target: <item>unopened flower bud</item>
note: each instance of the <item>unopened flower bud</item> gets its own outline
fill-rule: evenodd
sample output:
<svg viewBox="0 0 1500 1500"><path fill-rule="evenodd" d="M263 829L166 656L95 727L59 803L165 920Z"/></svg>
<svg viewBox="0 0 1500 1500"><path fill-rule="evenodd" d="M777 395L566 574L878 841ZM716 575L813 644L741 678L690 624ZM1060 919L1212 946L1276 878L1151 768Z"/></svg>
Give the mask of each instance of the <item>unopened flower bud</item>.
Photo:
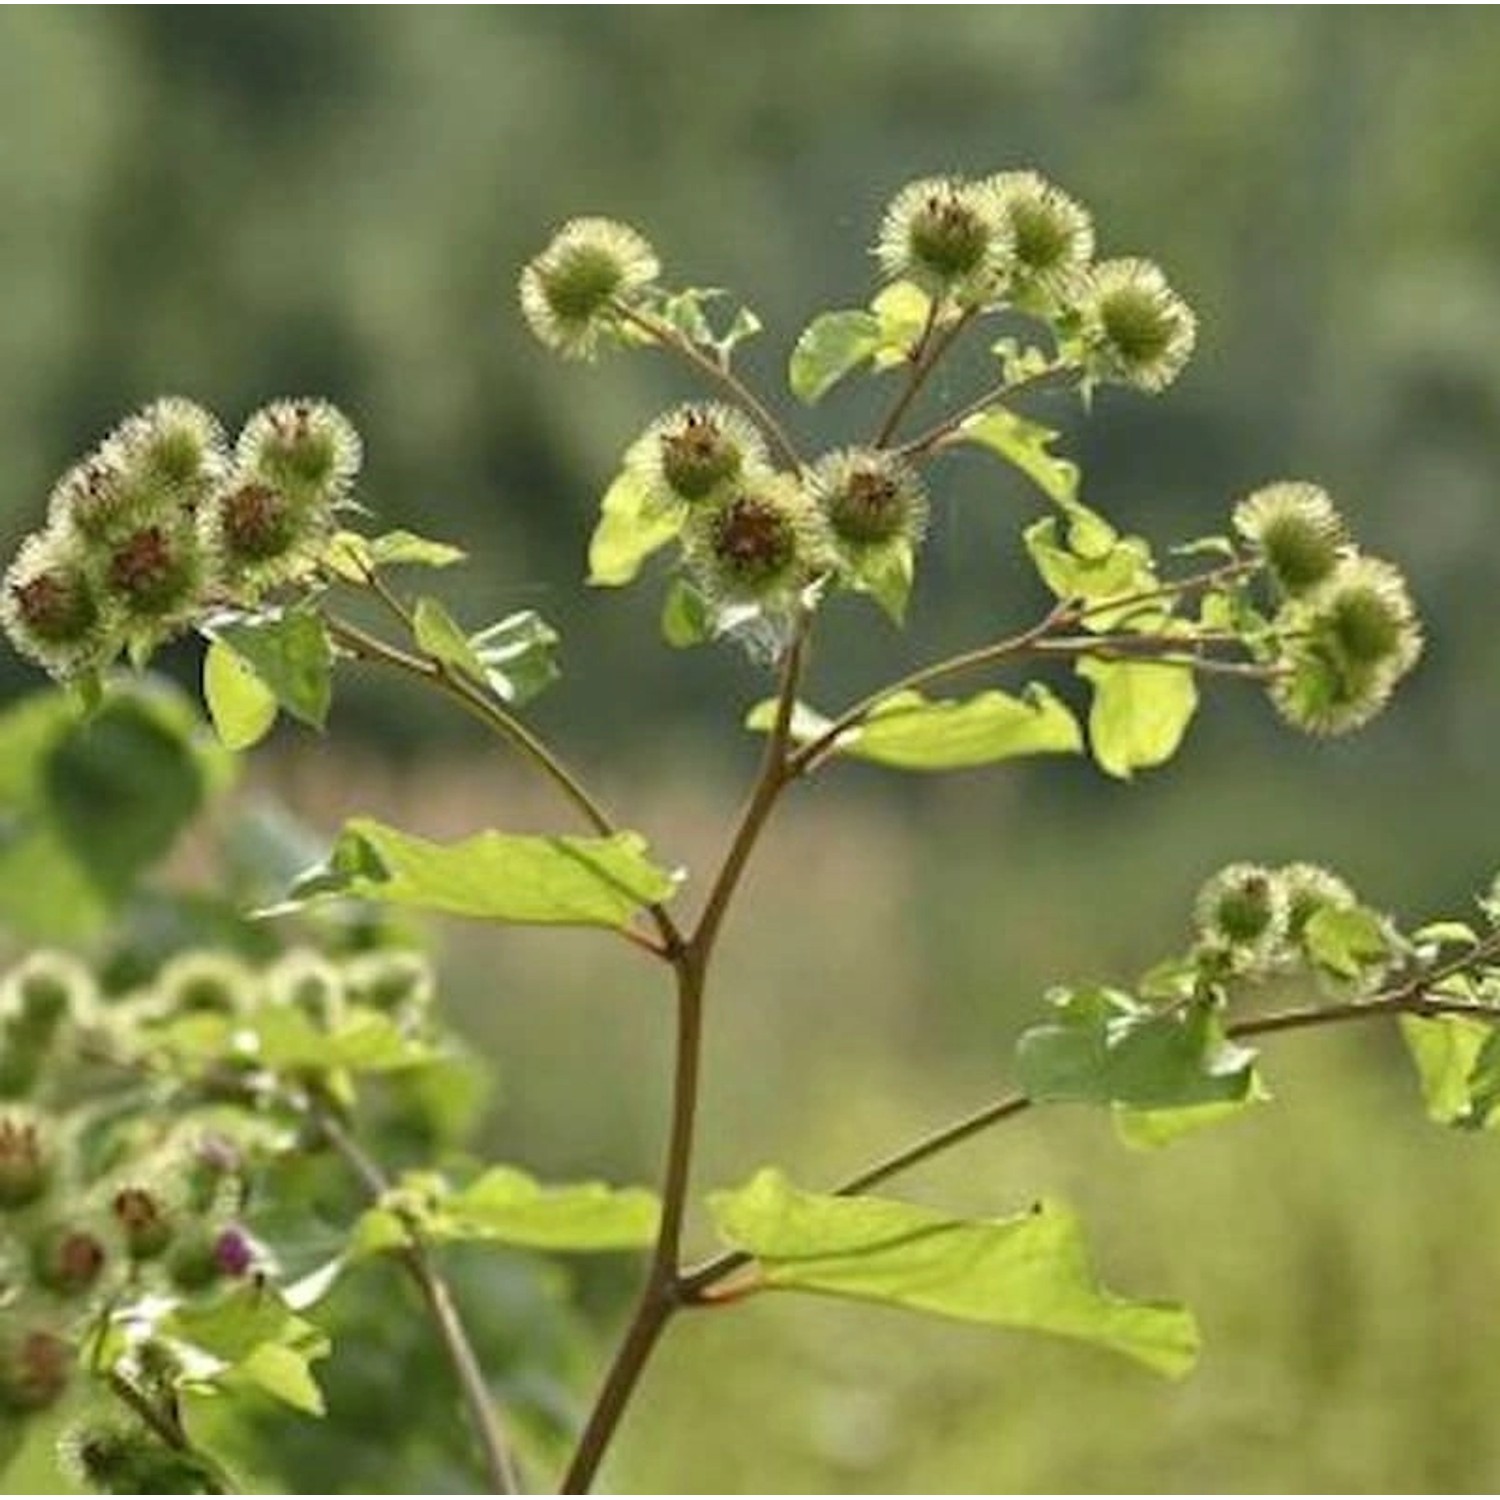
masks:
<svg viewBox="0 0 1500 1500"><path fill-rule="evenodd" d="M144 1261L156 1258L164 1252L174 1237L174 1225L170 1215L158 1196L146 1188L131 1185L116 1192L110 1207L124 1239L127 1252L132 1260Z"/></svg>

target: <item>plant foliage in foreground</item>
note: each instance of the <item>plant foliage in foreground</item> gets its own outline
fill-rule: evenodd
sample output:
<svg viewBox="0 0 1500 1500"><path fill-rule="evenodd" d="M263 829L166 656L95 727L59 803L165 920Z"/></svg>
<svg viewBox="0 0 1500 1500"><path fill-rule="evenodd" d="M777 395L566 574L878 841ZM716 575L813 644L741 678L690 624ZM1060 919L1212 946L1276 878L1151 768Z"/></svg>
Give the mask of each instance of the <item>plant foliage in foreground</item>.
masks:
<svg viewBox="0 0 1500 1500"><path fill-rule="evenodd" d="M1192 1367L1199 1334L1184 1307L1111 1293L1096 1277L1077 1216L1050 1197L969 1219L887 1195L888 1179L1028 1109L1058 1102L1106 1106L1127 1143L1155 1147L1267 1101L1255 1037L1364 1020L1399 1020L1434 1119L1484 1129L1500 1114L1500 906L1407 932L1318 866L1231 864L1202 887L1186 947L1125 988L1056 989L1016 1050L1018 1088L820 1192L775 1166L705 1198L722 1247L697 1261L685 1253L701 1049L715 948L756 843L787 792L846 758L931 774L1040 755L1084 755L1121 780L1173 757L1211 680L1255 688L1293 729L1339 735L1376 715L1421 654L1417 613L1398 569L1360 552L1336 503L1312 482L1276 480L1233 502L1218 529L1159 554L1082 498L1080 472L1019 406L1036 391L1167 390L1194 352L1196 319L1157 266L1139 258L1100 259L1086 209L1033 172L911 183L890 202L874 246L880 285L864 305L819 313L791 349L788 387L809 404L855 377L889 388L882 419L827 453L806 453L733 363L761 322L716 290L670 285L656 251L635 229L594 217L567 223L521 275L521 311L541 342L568 359L649 350L683 360L706 388L627 443L588 548L589 581L608 588L659 578L666 643L747 649L775 680L744 721L762 740L761 762L721 860L700 886L613 816L526 720L525 705L557 679L558 634L531 611L473 627L406 578L461 563L459 547L373 526L358 497L363 444L352 422L324 400L278 400L250 417L232 444L213 413L171 397L128 419L58 482L44 526L21 546L0 592L11 641L70 690L15 711L4 793L19 818L27 867L77 892L79 930L3 888L28 929L70 942L107 919L223 776L225 751L202 746L180 704L111 675L189 630L205 637L203 693L222 748L248 750L284 715L321 729L339 670L367 664L408 679L474 717L553 786L572 822L545 836L487 828L445 844L359 816L272 901L238 895L276 925L222 914L235 943L174 942L124 968L40 950L9 974L0 1003L0 1453L54 1428L79 1479L102 1492L236 1489L225 1414L268 1399L315 1418L340 1290L388 1265L409 1279L452 1371L485 1487L501 1493L546 1480L551 1450L482 1369L444 1249L460 1243L547 1253L646 1252L637 1307L560 1472L564 1490L589 1488L653 1349L672 1321L780 1290L849 1298L1092 1342L1172 1377ZM379 925L391 908L605 931L661 970L676 992L676 1064L663 1172L655 1187L539 1183L520 1166L468 1159L433 1113L464 1075L425 960ZM1043 508L1019 536L1053 602L1034 622L1003 622L968 651L919 665L833 711L805 700L811 650L825 610L866 609L872 629L900 628L919 570L946 453L977 448L1029 479ZM918 422L933 371L962 340L987 341L994 376L970 399ZM103 820L90 796L121 763L121 737L189 774L125 788ZM332 1168L344 1195L308 1189Z"/></svg>

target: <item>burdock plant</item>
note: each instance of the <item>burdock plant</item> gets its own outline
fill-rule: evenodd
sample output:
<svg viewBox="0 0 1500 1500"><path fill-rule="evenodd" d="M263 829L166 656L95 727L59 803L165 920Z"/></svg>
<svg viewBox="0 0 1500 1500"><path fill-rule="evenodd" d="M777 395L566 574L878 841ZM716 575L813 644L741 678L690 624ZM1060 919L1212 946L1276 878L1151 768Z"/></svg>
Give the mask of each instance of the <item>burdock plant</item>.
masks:
<svg viewBox="0 0 1500 1500"><path fill-rule="evenodd" d="M573 219L520 272L520 310L544 347L571 359L651 351L683 362L706 386L627 442L587 549L590 582L605 589L658 580L663 635L677 649L750 650L769 682L742 717L760 740L759 764L717 862L695 882L616 816L532 724L526 706L556 679L557 633L531 611L472 627L404 578L462 560L454 545L372 527L358 487L364 446L352 420L322 399L276 400L250 416L232 447L207 411L173 398L129 418L58 482L43 530L22 545L0 593L12 641L97 711L121 651L143 664L162 641L195 630L205 638L204 696L224 744L247 749L285 715L321 727L339 671L370 666L474 717L551 788L572 824L544 835L487 828L441 843L359 816L269 914L301 919L334 901L345 922L305 928L282 956L177 955L105 1005L75 968L49 989L35 961L0 988L7 1061L0 1082L0 1401L13 1420L52 1410L71 1389L84 1413L65 1441L75 1475L101 1489L234 1485L212 1433L184 1419L184 1400L271 1398L317 1413L321 1296L373 1258L391 1260L417 1287L464 1403L487 1488L500 1493L548 1479L485 1379L437 1248L466 1240L555 1252L645 1251L636 1305L556 1476L569 1493L591 1487L655 1347L678 1318L720 1316L772 1289L841 1296L1092 1342L1174 1377L1193 1365L1199 1333L1185 1308L1107 1293L1093 1277L1077 1217L1051 1198L966 1217L888 1194L891 1179L1040 1104L1107 1106L1127 1141L1156 1146L1265 1102L1254 1036L1366 1020L1399 1020L1433 1115L1458 1126L1495 1118L1500 904L1489 895L1476 916L1406 932L1321 867L1234 862L1202 885L1184 947L1126 987L1057 988L1015 1055L1020 1086L814 1190L775 1166L705 1196L717 1247L687 1244L705 1029L713 1023L715 954L759 841L789 792L850 759L921 775L1048 756L1085 756L1123 782L1175 756L1209 682L1258 691L1291 726L1318 735L1351 731L1383 708L1420 657L1418 611L1397 568L1363 554L1333 500L1312 482L1282 479L1238 500L1223 525L1163 553L1111 522L1025 404L1043 390L1089 397L1110 384L1157 396L1183 375L1198 336L1195 315L1152 261L1097 258L1089 210L1033 171L925 178L895 193L875 236L879 283L862 305L819 313L791 348L788 385L806 403L859 373L886 391L878 421L825 452L811 451L733 363L760 320L716 291L673 285L642 234L603 217ZM362 1137L383 1090L444 1075L443 1013L424 959L356 939L388 908L610 932L628 960L654 964L675 996L675 1058L660 1180L651 1188L540 1184L522 1170L449 1155L426 1171L391 1173ZM921 572L943 453L976 449L1025 476L1040 510L1017 534L1051 601L1039 616L901 673L831 711L810 703L813 646L831 610L861 611L872 634L898 629ZM302 1275L287 1230L315 1210L301 1187L305 1157L340 1163L365 1205L340 1223L325 1265ZM967 340L989 347L993 373L951 406L931 400L933 372Z"/></svg>

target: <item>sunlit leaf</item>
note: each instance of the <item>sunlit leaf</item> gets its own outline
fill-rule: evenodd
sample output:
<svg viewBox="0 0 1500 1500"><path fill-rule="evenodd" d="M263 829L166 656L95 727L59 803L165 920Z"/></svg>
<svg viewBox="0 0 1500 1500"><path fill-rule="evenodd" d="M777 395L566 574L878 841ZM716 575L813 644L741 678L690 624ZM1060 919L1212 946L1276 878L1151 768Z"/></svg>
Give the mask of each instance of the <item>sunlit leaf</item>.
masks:
<svg viewBox="0 0 1500 1500"><path fill-rule="evenodd" d="M588 583L599 586L621 586L633 580L648 557L678 536L686 516L686 504L668 505L652 494L635 470L627 468L612 482L601 503L601 515L590 540L588 556L589 568Z"/></svg>
<svg viewBox="0 0 1500 1500"><path fill-rule="evenodd" d="M468 642L483 669L488 686L506 703L517 707L528 703L556 681L561 674L557 661L558 633L532 609L512 614L472 635Z"/></svg>
<svg viewBox="0 0 1500 1500"><path fill-rule="evenodd" d="M642 907L671 897L678 879L648 861L642 836L624 831L607 838L513 835L490 831L450 844L433 843L364 818L351 820L340 835L326 864L297 881L289 896L290 907L323 897L339 896L476 918L519 923L626 926Z"/></svg>
<svg viewBox="0 0 1500 1500"><path fill-rule="evenodd" d="M286 712L314 728L323 729L331 702L333 654L324 625L312 608L295 607L256 614L223 614L208 623L207 634L231 647L252 669Z"/></svg>
<svg viewBox="0 0 1500 1500"><path fill-rule="evenodd" d="M882 325L877 315L863 310L851 309L820 314L806 327L796 342L789 363L789 384L793 394L805 403L814 404L843 378L873 356L882 341Z"/></svg>
<svg viewBox="0 0 1500 1500"><path fill-rule="evenodd" d="M1032 1212L998 1220L962 1219L887 1198L825 1196L797 1190L778 1170L766 1169L739 1190L713 1194L708 1202L720 1235L732 1246L753 1256L766 1285L882 1303L977 1322L1057 1334L1113 1349L1171 1377L1184 1374L1196 1360L1200 1340L1191 1314L1174 1304L1125 1300L1102 1289L1093 1275L1077 1218L1060 1204L1041 1203Z"/></svg>
<svg viewBox="0 0 1500 1500"><path fill-rule="evenodd" d="M656 1194L637 1188L616 1189L598 1182L548 1186L512 1167L492 1167L464 1188L453 1190L441 1179L418 1173L392 1191L384 1204L364 1214L350 1244L355 1255L399 1248L408 1242L408 1226L414 1226L427 1242L486 1241L545 1251L593 1252L642 1248L654 1243L661 1210Z"/></svg>
<svg viewBox="0 0 1500 1500"><path fill-rule="evenodd" d="M1323 905L1309 919L1302 930L1302 943L1311 962L1339 978L1356 979L1372 966L1382 964L1394 955L1388 927L1378 913L1362 906L1335 906Z"/></svg>
<svg viewBox="0 0 1500 1500"><path fill-rule="evenodd" d="M205 701L216 731L227 749L237 751L249 748L264 738L274 724L278 711L277 697L261 680L247 662L221 640L210 641L204 658L203 683Z"/></svg>
<svg viewBox="0 0 1500 1500"><path fill-rule="evenodd" d="M1089 721L1090 744L1097 764L1109 774L1128 779L1136 770L1158 766L1171 758L1179 746L1199 702L1192 667L1173 663L1108 659L1086 656L1078 661L1076 670L1094 686Z"/></svg>
<svg viewBox="0 0 1500 1500"><path fill-rule="evenodd" d="M686 649L703 643L711 638L714 632L714 622L711 609L701 593L688 580L678 577L671 581L663 601L660 626L664 640L675 649Z"/></svg>
<svg viewBox="0 0 1500 1500"><path fill-rule="evenodd" d="M1079 753L1083 740L1071 711L1045 687L1034 683L1019 697L991 689L964 700L928 699L915 690L894 694L877 706L863 725L844 731L834 743L837 753L901 769L935 771L967 768L1040 753ZM791 730L794 741L805 744L822 737L833 723L800 703L793 716ZM746 720L748 728L767 732L774 722L775 704L770 700L757 704Z"/></svg>
<svg viewBox="0 0 1500 1500"><path fill-rule="evenodd" d="M1402 1016L1400 1023L1402 1034L1415 1064L1428 1116L1436 1123L1468 1129L1500 1127L1500 1045L1495 1041L1500 1032L1492 1023L1465 1016L1447 1015L1430 1017Z"/></svg>

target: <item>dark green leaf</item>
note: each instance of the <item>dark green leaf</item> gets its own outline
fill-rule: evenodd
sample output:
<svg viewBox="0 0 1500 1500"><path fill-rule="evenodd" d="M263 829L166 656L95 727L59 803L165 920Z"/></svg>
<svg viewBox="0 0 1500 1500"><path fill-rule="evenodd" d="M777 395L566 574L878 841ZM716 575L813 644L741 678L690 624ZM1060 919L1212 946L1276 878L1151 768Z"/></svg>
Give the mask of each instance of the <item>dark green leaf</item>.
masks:
<svg viewBox="0 0 1500 1500"><path fill-rule="evenodd" d="M1092 1274L1078 1219L1059 1204L1042 1203L1031 1212L1000 1220L959 1219L902 1202L870 1197L838 1197L798 1191L780 1172L768 1168L738 1191L713 1194L708 1202L721 1236L732 1246L755 1256L766 1285L888 1304L976 1322L1041 1331L1086 1341L1125 1354L1164 1374L1179 1377L1193 1365L1200 1345L1194 1319L1178 1305L1124 1300L1102 1289Z"/></svg>

